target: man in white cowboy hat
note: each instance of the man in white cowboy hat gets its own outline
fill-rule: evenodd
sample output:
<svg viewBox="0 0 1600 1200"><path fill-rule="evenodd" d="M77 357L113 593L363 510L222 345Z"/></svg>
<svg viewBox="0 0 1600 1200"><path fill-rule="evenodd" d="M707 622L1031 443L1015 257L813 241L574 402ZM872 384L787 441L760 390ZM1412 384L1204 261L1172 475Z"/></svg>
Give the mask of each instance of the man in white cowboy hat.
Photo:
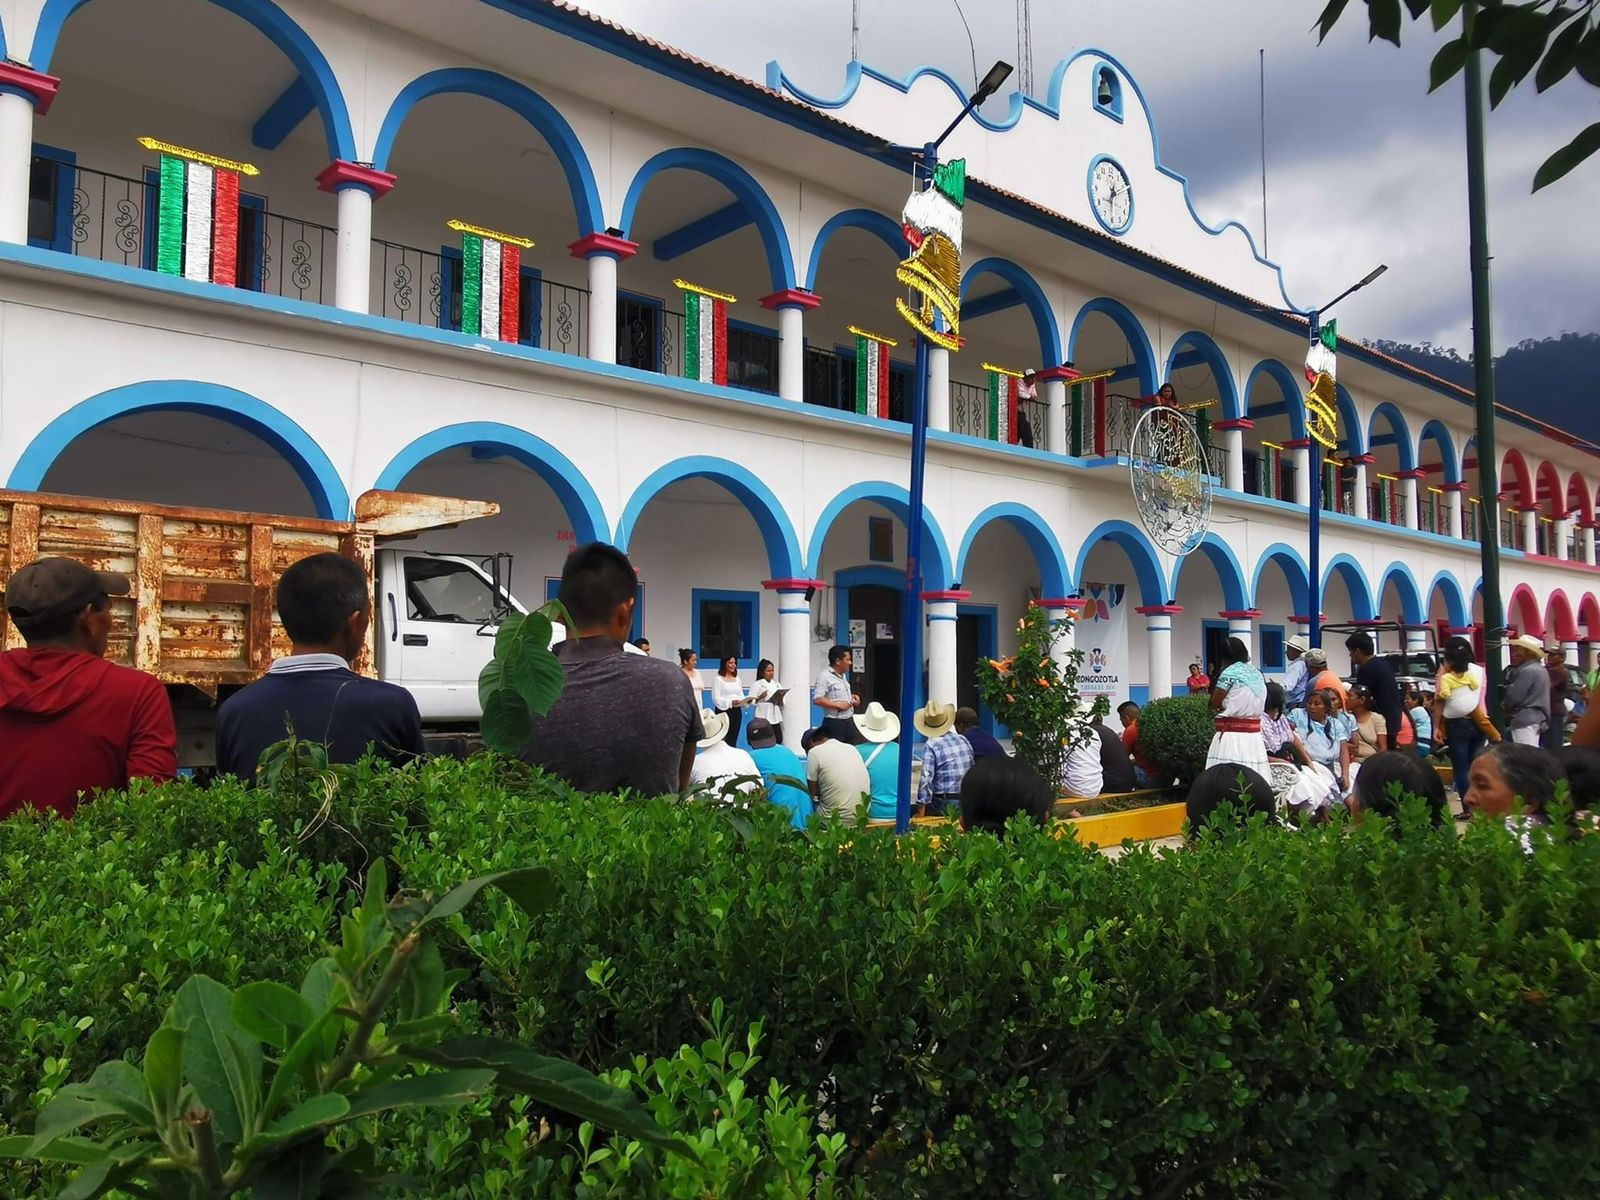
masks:
<svg viewBox="0 0 1600 1200"><path fill-rule="evenodd" d="M692 769L690 783L692 789L708 784L715 791L731 782L741 794L760 793L764 787L761 772L749 752L726 742L729 720L728 712L702 708L700 716L705 735L697 740L697 752Z"/></svg>
<svg viewBox="0 0 1600 1200"><path fill-rule="evenodd" d="M898 716L885 710L881 704L875 701L868 705L865 711L854 716L853 720L863 741L855 747L868 770L871 795L869 818L874 820L895 819L898 812L898 780L899 750L896 742L902 725Z"/></svg>
<svg viewBox="0 0 1600 1200"><path fill-rule="evenodd" d="M853 819L865 796L870 795L871 783L866 765L853 745L835 738L832 726L826 721L812 731L810 748L806 760L806 774L816 813L826 819L838 817Z"/></svg>
<svg viewBox="0 0 1600 1200"><path fill-rule="evenodd" d="M1285 654L1288 664L1282 681L1286 708L1304 707L1309 679L1307 665L1304 656L1309 646L1307 640L1299 635L1288 637L1285 643Z"/></svg>
<svg viewBox="0 0 1600 1200"><path fill-rule="evenodd" d="M1510 642L1511 669L1508 673L1504 703L1509 740L1519 744L1534 746L1540 745L1540 736L1550 719L1550 680L1543 663L1544 645L1539 639L1527 634L1522 634Z"/></svg>
<svg viewBox="0 0 1600 1200"><path fill-rule="evenodd" d="M974 762L973 745L956 726L957 710L955 705L931 701L913 715L913 726L929 740L924 748L917 802L928 815L936 815L958 806L961 784Z"/></svg>

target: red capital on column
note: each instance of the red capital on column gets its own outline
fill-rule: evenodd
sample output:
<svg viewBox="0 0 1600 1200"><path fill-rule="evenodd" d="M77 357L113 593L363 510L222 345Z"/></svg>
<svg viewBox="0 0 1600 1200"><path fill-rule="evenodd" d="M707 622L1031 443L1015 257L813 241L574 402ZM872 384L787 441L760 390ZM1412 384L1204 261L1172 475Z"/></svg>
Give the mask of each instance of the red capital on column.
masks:
<svg viewBox="0 0 1600 1200"><path fill-rule="evenodd" d="M639 250L639 244L618 235L607 233L593 233L581 238L568 246L572 256L585 259L598 255L607 255L621 260L632 257Z"/></svg>
<svg viewBox="0 0 1600 1200"><path fill-rule="evenodd" d="M335 192L347 187L360 187L370 192L374 198L382 197L392 189L397 180L394 174L378 170L369 165L343 160L334 160L315 177L320 190Z"/></svg>
<svg viewBox="0 0 1600 1200"><path fill-rule="evenodd" d="M60 85L60 79L15 63L0 61L0 91L9 91L22 94L32 101L36 112L40 115L45 115L53 103Z"/></svg>

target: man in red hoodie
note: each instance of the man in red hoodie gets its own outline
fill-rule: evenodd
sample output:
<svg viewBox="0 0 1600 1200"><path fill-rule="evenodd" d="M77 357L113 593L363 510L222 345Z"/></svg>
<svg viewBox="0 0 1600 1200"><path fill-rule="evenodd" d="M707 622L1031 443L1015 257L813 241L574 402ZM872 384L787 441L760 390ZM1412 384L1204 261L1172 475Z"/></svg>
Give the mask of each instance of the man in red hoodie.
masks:
<svg viewBox="0 0 1600 1200"><path fill-rule="evenodd" d="M50 809L70 817L83 793L125 787L131 778L172 779L176 773L176 734L171 708L162 684L148 674L104 661L112 619L108 597L129 594L129 580L121 574L94 571L73 559L43 558L16 571L6 585L5 601L8 614L28 646L0 654L0 819L24 807Z"/></svg>

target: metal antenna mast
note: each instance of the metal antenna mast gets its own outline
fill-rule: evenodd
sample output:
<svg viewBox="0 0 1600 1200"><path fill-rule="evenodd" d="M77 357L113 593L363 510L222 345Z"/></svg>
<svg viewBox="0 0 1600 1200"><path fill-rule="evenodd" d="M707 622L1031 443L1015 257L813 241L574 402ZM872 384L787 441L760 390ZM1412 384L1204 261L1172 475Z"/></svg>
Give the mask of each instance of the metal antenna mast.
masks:
<svg viewBox="0 0 1600 1200"><path fill-rule="evenodd" d="M1025 95L1031 95L1033 90L1033 63L1031 29L1031 0L1017 0L1017 65L1019 90Z"/></svg>
<svg viewBox="0 0 1600 1200"><path fill-rule="evenodd" d="M851 15L851 62L860 61L860 0L852 0Z"/></svg>

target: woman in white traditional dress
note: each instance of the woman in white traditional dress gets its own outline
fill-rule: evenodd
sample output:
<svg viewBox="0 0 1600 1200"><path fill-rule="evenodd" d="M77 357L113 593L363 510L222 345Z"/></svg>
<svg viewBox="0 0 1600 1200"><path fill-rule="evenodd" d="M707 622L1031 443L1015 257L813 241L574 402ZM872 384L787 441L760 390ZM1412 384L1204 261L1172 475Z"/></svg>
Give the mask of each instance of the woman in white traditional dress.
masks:
<svg viewBox="0 0 1600 1200"><path fill-rule="evenodd" d="M1209 748L1206 765L1208 769L1223 762L1247 767L1270 780L1270 769L1261 723L1266 697L1266 682L1262 674L1250 661L1249 650L1240 638L1227 639L1222 653L1224 668L1217 676L1211 693L1210 708L1214 718L1215 732Z"/></svg>

